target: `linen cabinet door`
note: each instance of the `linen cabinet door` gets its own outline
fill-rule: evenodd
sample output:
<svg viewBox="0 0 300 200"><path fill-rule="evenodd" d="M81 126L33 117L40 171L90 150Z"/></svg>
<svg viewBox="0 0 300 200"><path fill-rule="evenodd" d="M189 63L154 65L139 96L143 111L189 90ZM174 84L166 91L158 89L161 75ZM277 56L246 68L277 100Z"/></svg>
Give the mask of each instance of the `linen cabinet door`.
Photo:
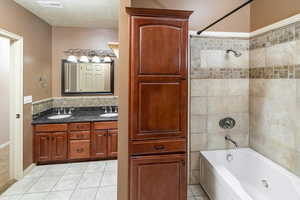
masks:
<svg viewBox="0 0 300 200"><path fill-rule="evenodd" d="M186 179L186 164L185 155L164 155L159 156L145 156L141 157L131 158L130 196L130 200L168 200L166 199L175 200L186 200L187 196Z"/></svg>
<svg viewBox="0 0 300 200"><path fill-rule="evenodd" d="M187 120L187 93L188 89L187 84L187 21L181 19L159 18L133 17L131 22L132 24L132 31L131 35L132 43L131 53L135 59L131 60L131 85L130 89L131 95L130 101L131 109L130 116L131 126L130 134L132 140L155 139L177 137L186 137Z"/></svg>
<svg viewBox="0 0 300 200"><path fill-rule="evenodd" d="M67 133L65 132L58 132L56 133L52 133L52 151L51 149L52 156L52 160L54 161L67 160L67 148L68 150Z"/></svg>
<svg viewBox="0 0 300 200"><path fill-rule="evenodd" d="M44 162L51 161L51 134L53 133L35 133L35 148L34 146L35 152L35 161L38 162Z"/></svg>

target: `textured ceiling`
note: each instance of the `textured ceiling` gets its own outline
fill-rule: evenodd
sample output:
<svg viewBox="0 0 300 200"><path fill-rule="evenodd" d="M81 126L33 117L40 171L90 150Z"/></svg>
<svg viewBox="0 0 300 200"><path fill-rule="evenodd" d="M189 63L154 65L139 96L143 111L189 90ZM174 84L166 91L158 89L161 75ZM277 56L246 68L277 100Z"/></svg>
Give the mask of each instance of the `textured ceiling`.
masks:
<svg viewBox="0 0 300 200"><path fill-rule="evenodd" d="M51 25L56 26L79 27L86 27L109 28L118 28L118 18L119 0L53 0L62 2L63 8L49 8L41 7L37 2L37 0L14 0L19 4L33 13Z"/></svg>

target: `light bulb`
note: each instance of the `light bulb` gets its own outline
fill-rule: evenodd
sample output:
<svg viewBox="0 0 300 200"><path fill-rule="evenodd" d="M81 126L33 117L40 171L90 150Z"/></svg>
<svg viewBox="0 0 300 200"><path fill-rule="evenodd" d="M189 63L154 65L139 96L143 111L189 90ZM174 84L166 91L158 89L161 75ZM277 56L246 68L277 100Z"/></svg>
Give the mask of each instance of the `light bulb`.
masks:
<svg viewBox="0 0 300 200"><path fill-rule="evenodd" d="M80 58L80 62L87 63L89 62L89 60L87 56L81 56Z"/></svg>
<svg viewBox="0 0 300 200"><path fill-rule="evenodd" d="M76 63L78 62L77 57L73 55L70 55L67 59L67 61L71 62Z"/></svg>
<svg viewBox="0 0 300 200"><path fill-rule="evenodd" d="M110 57L106 56L105 58L104 56L104 62L111 62L112 61Z"/></svg>
<svg viewBox="0 0 300 200"><path fill-rule="evenodd" d="M95 63L100 63L101 61L99 57L98 56L94 56L93 58L92 56L92 62Z"/></svg>

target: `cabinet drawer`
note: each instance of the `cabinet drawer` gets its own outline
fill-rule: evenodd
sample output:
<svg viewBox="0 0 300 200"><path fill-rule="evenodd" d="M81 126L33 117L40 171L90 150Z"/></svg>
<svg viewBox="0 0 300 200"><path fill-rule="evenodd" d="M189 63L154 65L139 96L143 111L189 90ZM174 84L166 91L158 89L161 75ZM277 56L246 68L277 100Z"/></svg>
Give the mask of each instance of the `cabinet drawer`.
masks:
<svg viewBox="0 0 300 200"><path fill-rule="evenodd" d="M88 130L86 131L90 130L90 123L71 123L69 128L70 128L71 131L81 131Z"/></svg>
<svg viewBox="0 0 300 200"><path fill-rule="evenodd" d="M94 129L96 130L111 129L117 129L117 121L114 121L110 122L95 122L94 125Z"/></svg>
<svg viewBox="0 0 300 200"><path fill-rule="evenodd" d="M35 132L62 132L67 131L67 124L44 124L42 125L36 125L35 128Z"/></svg>
<svg viewBox="0 0 300 200"><path fill-rule="evenodd" d="M69 153L69 159L80 159L89 158L90 156L90 141L88 140L72 140L71 142L70 140Z"/></svg>
<svg viewBox="0 0 300 200"><path fill-rule="evenodd" d="M131 154L134 155L154 154L166 153L181 152L186 152L186 143L185 139L180 139L176 140L172 140L146 141L136 141L132 143L131 150Z"/></svg>
<svg viewBox="0 0 300 200"><path fill-rule="evenodd" d="M69 138L69 139L74 140L90 140L90 131L72 131L71 133L70 131Z"/></svg>

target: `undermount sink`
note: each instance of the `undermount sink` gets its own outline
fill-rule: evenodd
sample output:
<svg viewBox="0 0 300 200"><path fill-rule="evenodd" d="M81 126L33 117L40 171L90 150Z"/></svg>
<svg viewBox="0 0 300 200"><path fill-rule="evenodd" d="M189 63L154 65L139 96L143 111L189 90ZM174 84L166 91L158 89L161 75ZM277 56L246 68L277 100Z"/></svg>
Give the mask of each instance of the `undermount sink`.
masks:
<svg viewBox="0 0 300 200"><path fill-rule="evenodd" d="M114 117L118 117L118 113L104 113L106 114L101 114L100 117L108 117L106 118Z"/></svg>
<svg viewBox="0 0 300 200"><path fill-rule="evenodd" d="M61 115L54 115L47 118L49 119L63 119L71 117L72 116L68 114L65 114Z"/></svg>

